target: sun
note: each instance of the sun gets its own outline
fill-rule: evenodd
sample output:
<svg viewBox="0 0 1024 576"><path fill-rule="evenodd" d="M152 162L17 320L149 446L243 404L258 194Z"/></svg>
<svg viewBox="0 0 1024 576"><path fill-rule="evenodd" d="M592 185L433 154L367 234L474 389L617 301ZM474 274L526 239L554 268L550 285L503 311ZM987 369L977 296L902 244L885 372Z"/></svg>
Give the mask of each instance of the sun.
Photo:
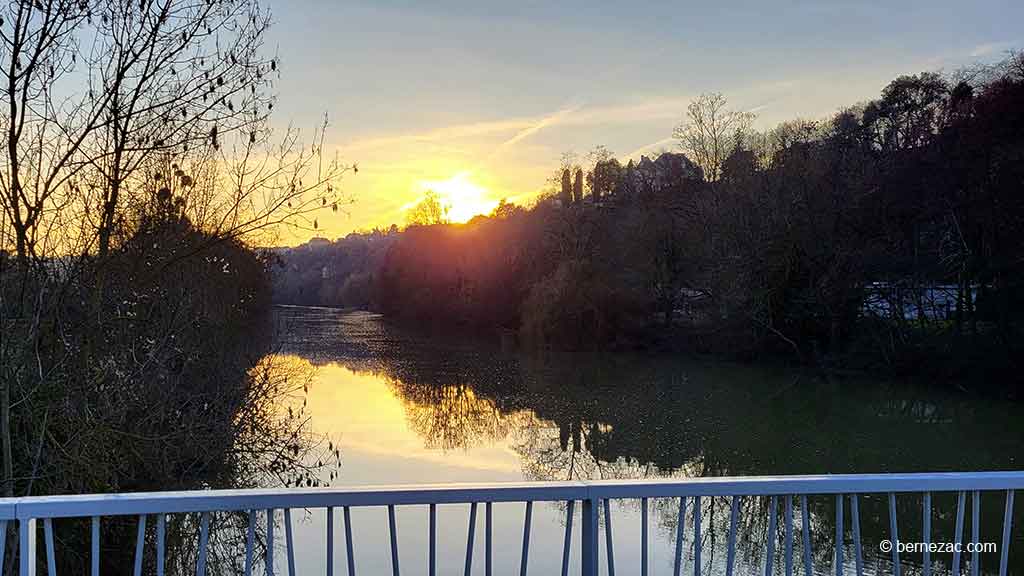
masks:
<svg viewBox="0 0 1024 576"><path fill-rule="evenodd" d="M487 189L471 181L469 172L461 172L445 180L435 181L419 181L419 187L421 192L432 190L438 195L446 208L449 221L456 223L464 223L478 215L490 213L498 204L497 200L490 199Z"/></svg>

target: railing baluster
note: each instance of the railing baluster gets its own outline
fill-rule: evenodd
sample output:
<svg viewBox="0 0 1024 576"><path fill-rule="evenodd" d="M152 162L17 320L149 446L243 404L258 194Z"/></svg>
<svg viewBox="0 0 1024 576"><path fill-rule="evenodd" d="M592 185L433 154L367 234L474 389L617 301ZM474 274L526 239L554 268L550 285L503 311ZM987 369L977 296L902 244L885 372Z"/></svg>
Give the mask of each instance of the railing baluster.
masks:
<svg viewBox="0 0 1024 576"><path fill-rule="evenodd" d="M532 520L533 501L527 501L525 511L524 526L522 550L520 576L526 576L529 556L529 548Z"/></svg>
<svg viewBox="0 0 1024 576"><path fill-rule="evenodd" d="M852 527L853 531L856 571L857 576L863 576L863 562L859 510L859 496L856 494L851 494L850 497Z"/></svg>
<svg viewBox="0 0 1024 576"><path fill-rule="evenodd" d="M764 571L764 576L771 576L774 560L774 556L776 540L777 504L777 496L770 496L769 519L767 535L767 550Z"/></svg>
<svg viewBox="0 0 1024 576"><path fill-rule="evenodd" d="M326 540L327 538L327 544L326 559L327 565L326 570L327 576L333 576L334 572L334 508L329 506L326 511L327 531Z"/></svg>
<svg viewBox="0 0 1024 576"><path fill-rule="evenodd" d="M844 572L844 560L843 556L844 538L845 534L844 513L843 494L837 494L835 498L836 508L835 556L835 572L836 576L843 576Z"/></svg>
<svg viewBox="0 0 1024 576"><path fill-rule="evenodd" d="M19 565L19 576L36 576L36 544L37 534L36 519L30 518L19 520L19 545L18 549Z"/></svg>
<svg viewBox="0 0 1024 576"><path fill-rule="evenodd" d="M290 508L284 508L285 533L286 537L286 554L289 576L296 576L294 553L294 549L293 530L290 511Z"/></svg>
<svg viewBox="0 0 1024 576"><path fill-rule="evenodd" d="M899 553L899 543L897 517L896 500L895 493L890 492L888 495L890 518L890 532L892 548L891 556L892 554L893 572L894 576L900 576L901 569Z"/></svg>
<svg viewBox="0 0 1024 576"><path fill-rule="evenodd" d="M166 513L159 513L157 516L157 545L156 568L157 576L164 576L165 570L165 561L166 551L165 547L166 541Z"/></svg>
<svg viewBox="0 0 1024 576"><path fill-rule="evenodd" d="M99 563L100 565L100 518L94 515L91 519L91 576L99 576L100 572ZM0 566L3 565L2 559L2 554L0 554ZM0 541L0 550L4 544Z"/></svg>
<svg viewBox="0 0 1024 576"><path fill-rule="evenodd" d="M475 530L477 503L472 501L470 508L467 539L467 546L465 558L465 576L471 576L472 559L473 553Z"/></svg>
<svg viewBox="0 0 1024 576"><path fill-rule="evenodd" d="M785 514L784 518L785 526L785 576L793 576L793 499L792 495L785 495Z"/></svg>
<svg viewBox="0 0 1024 576"><path fill-rule="evenodd" d="M1014 502L1014 490L1006 490L1006 499L1004 513L1004 518L1001 547L1000 550L1001 554L1000 561L999 576L1005 576L1007 572L1008 562L1008 551L1010 544L1010 540L1012 524L1012 518Z"/></svg>
<svg viewBox="0 0 1024 576"><path fill-rule="evenodd" d="M924 543L922 560L923 566L923 576L931 576L932 569L930 552L929 548L931 540L931 492L925 492L923 496L922 511L923 519L922 517L923 542Z"/></svg>
<svg viewBox="0 0 1024 576"><path fill-rule="evenodd" d="M265 561L265 571L268 576L273 576L274 572L274 561L273 557L274 543L274 508L266 509L266 516L267 526L266 530L267 534L266 540L267 538Z"/></svg>
<svg viewBox="0 0 1024 576"><path fill-rule="evenodd" d="M44 518L44 535L46 551L47 561L48 576L56 576L56 570L55 553L52 520L51 518Z"/></svg>
<svg viewBox="0 0 1024 576"><path fill-rule="evenodd" d="M953 552L952 571L952 576L960 576L961 572L961 547L963 536L964 514L965 510L966 492L961 490L958 494L957 507L957 512L955 524L955 539Z"/></svg>
<svg viewBox="0 0 1024 576"><path fill-rule="evenodd" d="M980 491L975 490L972 494L972 540L974 544L971 557L971 576L978 576L980 569L980 560L978 546L980 539Z"/></svg>
<svg viewBox="0 0 1024 576"><path fill-rule="evenodd" d="M429 566L428 565L429 576L436 576L436 504L432 503L429 506L429 554L428 558Z"/></svg>
<svg viewBox="0 0 1024 576"><path fill-rule="evenodd" d="M589 497L582 500L581 521L581 576L598 576L598 535L597 531L598 519L598 504L595 498Z"/></svg>
<svg viewBox="0 0 1024 576"><path fill-rule="evenodd" d="M604 501L605 521L606 545L608 572L608 576L614 576L615 572L614 552L612 527L610 501L607 497Z"/></svg>
<svg viewBox="0 0 1024 576"><path fill-rule="evenodd" d="M134 576L141 576L146 524L147 520L146 515L140 515L138 519L137 528L136 550L135 551L134 568L133 572Z"/></svg>
<svg viewBox="0 0 1024 576"><path fill-rule="evenodd" d="M256 510L251 508L248 512L248 525L246 541L245 561L244 568L244 576L252 576L254 555Z"/></svg>
<svg viewBox="0 0 1024 576"><path fill-rule="evenodd" d="M803 559L805 571L805 576L813 576L813 554L811 546L810 530L811 532L810 518L807 497L806 495L801 495L801 516L802 524L801 528L803 544Z"/></svg>
<svg viewBox="0 0 1024 576"><path fill-rule="evenodd" d="M677 524L674 569L673 576L681 576L682 558L685 530L686 497L680 497L679 502Z"/></svg>
<svg viewBox="0 0 1024 576"><path fill-rule="evenodd" d="M345 528L348 576L355 576L354 550L351 526L350 508L346 505L343 509L343 517Z"/></svg>
<svg viewBox="0 0 1024 576"><path fill-rule="evenodd" d="M388 505L389 529L390 539L391 555L392 571L394 576L399 576L400 572L397 537L397 532L395 516L395 505Z"/></svg>
<svg viewBox="0 0 1024 576"><path fill-rule="evenodd" d="M572 526L575 500L572 500L567 501L566 523L565 536L563 548L563 555L561 576L568 576L571 546Z"/></svg>
<svg viewBox="0 0 1024 576"><path fill-rule="evenodd" d="M197 576L205 576L206 572L207 551L208 547L209 527L209 512L202 512L200 516L200 529L199 546L197 566ZM137 558L137 567L141 568L141 552ZM139 576L139 572L135 575Z"/></svg>
<svg viewBox="0 0 1024 576"><path fill-rule="evenodd" d="M738 512L739 496L733 496L731 499L729 531L727 539L727 557L726 572L727 576L732 576L734 570L736 546L736 538L738 526Z"/></svg>
<svg viewBox="0 0 1024 576"><path fill-rule="evenodd" d="M641 498L641 572L642 576L647 576L648 572L648 498Z"/></svg>
<svg viewBox="0 0 1024 576"><path fill-rule="evenodd" d="M492 576L493 550L493 537L492 533L493 519L493 503L489 501L485 505L485 572L486 576Z"/></svg>
<svg viewBox="0 0 1024 576"><path fill-rule="evenodd" d="M701 497L697 495L694 499L694 537L695 541L694 548L694 576L700 576L702 570L701 561L702 536L701 527L701 518L702 514Z"/></svg>

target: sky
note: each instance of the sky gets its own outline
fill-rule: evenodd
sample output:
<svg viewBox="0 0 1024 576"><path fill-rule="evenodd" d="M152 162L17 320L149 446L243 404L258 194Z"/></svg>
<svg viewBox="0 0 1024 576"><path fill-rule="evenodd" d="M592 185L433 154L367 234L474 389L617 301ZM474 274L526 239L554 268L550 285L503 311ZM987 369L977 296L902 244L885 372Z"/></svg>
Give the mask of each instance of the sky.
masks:
<svg viewBox="0 0 1024 576"><path fill-rule="evenodd" d="M722 92L735 108L756 112L761 129L795 117L814 119L876 96L894 76L930 70L950 71L975 62L997 60L1009 50L1024 47L1024 1L977 0L879 1L813 0L770 2L544 2L525 0L499 2L423 2L304 0L269 0L275 24L266 45L282 62L274 124L282 130L291 125L310 135L326 113L330 122L325 143L346 163L358 163L358 174L345 175L341 190L352 201L345 210L320 216L318 232L287 231L282 244L299 244L314 234L333 239L354 231L405 222L405 212L431 188L450 204L452 220L464 220L504 199L526 204L543 188L565 152L584 153L601 144L623 160L675 148L671 135L691 99L703 92Z"/></svg>

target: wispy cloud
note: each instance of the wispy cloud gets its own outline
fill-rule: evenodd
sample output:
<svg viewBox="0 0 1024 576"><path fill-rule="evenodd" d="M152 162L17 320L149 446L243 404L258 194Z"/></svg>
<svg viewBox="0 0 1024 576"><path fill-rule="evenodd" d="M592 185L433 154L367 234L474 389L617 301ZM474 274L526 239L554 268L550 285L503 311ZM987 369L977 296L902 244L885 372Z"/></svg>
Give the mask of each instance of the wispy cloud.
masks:
<svg viewBox="0 0 1024 576"><path fill-rule="evenodd" d="M653 97L634 102L589 107L582 109L577 113L566 119L566 124L585 125L597 125L680 119L692 97Z"/></svg>
<svg viewBox="0 0 1024 576"><path fill-rule="evenodd" d="M640 147L627 154L623 158L624 160L637 159L642 155L649 152L656 152L662 149L670 146L675 143L675 138L671 137L667 137Z"/></svg>
<svg viewBox="0 0 1024 576"><path fill-rule="evenodd" d="M535 119L519 117L514 118L466 123L451 125L420 132L391 134L356 140L345 144L340 147L343 152L392 147L400 144L442 142L510 132L527 129Z"/></svg>
<svg viewBox="0 0 1024 576"><path fill-rule="evenodd" d="M576 105L563 108L553 113L546 115L530 125L518 131L510 138L504 141L495 148L487 157L485 162L488 162L495 158L503 151L513 146L517 143L531 136L544 129L558 124L582 108L582 105Z"/></svg>
<svg viewBox="0 0 1024 576"><path fill-rule="evenodd" d="M676 119L680 117L690 98L672 98L653 97L637 101L600 105L572 104L542 115L512 117L443 126L421 132L386 134L349 142L339 147L342 152L348 153L378 148L388 148L405 144L441 143L471 138L507 135L505 139L500 141L492 155L508 148L543 131L557 126L566 127L590 126Z"/></svg>
<svg viewBox="0 0 1024 576"><path fill-rule="evenodd" d="M1000 41L998 42L991 42L980 44L972 48L968 55L971 57L978 58L992 55L993 54L1007 50L1013 47L1014 43L1006 41Z"/></svg>

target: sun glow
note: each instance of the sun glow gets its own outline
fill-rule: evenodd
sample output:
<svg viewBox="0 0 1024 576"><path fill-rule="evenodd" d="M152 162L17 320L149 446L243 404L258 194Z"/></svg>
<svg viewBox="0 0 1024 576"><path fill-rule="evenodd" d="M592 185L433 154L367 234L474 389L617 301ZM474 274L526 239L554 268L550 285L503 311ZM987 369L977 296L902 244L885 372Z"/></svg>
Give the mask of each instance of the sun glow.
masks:
<svg viewBox="0 0 1024 576"><path fill-rule="evenodd" d="M421 193L432 191L436 193L447 210L447 217L449 221L459 223L467 222L475 216L489 213L498 205L498 201L490 198L487 189L471 181L469 172L461 172L446 180L436 181L420 181L418 185Z"/></svg>

